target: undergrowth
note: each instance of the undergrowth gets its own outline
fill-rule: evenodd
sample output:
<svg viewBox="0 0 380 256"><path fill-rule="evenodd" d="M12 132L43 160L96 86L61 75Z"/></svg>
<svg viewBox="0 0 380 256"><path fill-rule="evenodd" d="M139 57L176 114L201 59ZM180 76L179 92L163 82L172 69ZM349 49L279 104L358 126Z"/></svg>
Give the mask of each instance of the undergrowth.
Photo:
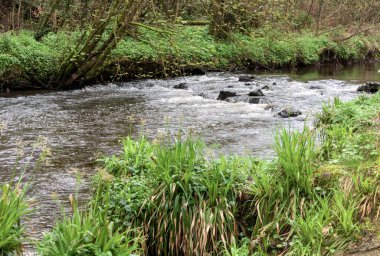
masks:
<svg viewBox="0 0 380 256"><path fill-rule="evenodd" d="M375 54L379 52L379 39L375 36L364 37L360 36L353 37L348 40L339 43L334 41L335 35L326 34L317 36L306 30L289 34L270 28L263 28L253 31L250 35L234 34L229 41L218 41L208 34L207 27L187 26L179 26L163 31L140 28L134 37L128 37L121 41L104 64L102 76L106 79L123 79L137 77L169 76L178 75L187 70L198 69L226 69L243 67L251 65L266 68L290 66L309 65L324 61L343 62L351 60L363 60L370 53ZM41 81L47 84L56 76L59 71L60 64L70 51L78 38L78 33L67 32L51 33L45 36L40 43L34 40L32 32L23 31L4 33L0 35L0 83L22 87L26 85L37 86Z"/></svg>
<svg viewBox="0 0 380 256"><path fill-rule="evenodd" d="M77 200L71 197L72 215L70 216L64 215L62 219L58 221L51 231L45 235L43 239L37 245L38 255L53 256L100 255L104 256L113 255L127 256L134 255L139 255L141 248L140 244L142 240L139 236L138 232L128 229L121 231L114 222L107 217L107 205L102 205L103 209L101 210L98 209L99 205L95 203L89 207L86 211L80 209L77 204Z"/></svg>

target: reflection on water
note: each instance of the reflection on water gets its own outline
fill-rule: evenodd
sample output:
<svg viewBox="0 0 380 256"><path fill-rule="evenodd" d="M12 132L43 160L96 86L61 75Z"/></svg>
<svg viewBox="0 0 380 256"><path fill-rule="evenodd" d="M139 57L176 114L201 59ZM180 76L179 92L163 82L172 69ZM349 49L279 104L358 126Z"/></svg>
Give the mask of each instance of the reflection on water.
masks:
<svg viewBox="0 0 380 256"><path fill-rule="evenodd" d="M47 157L48 162L39 168L27 167L25 178L31 182L30 197L34 197L36 211L27 222L30 235L36 237L53 225L60 212L56 202L66 202L69 194L77 191L82 200L89 196L88 185L89 177L95 172L94 161L102 154L110 154L120 151L119 139L128 135L137 136L142 132L151 138L157 137L157 133L169 133L174 134L180 130L191 130L202 137L208 145L219 145L216 152L247 154L269 158L273 156L272 148L274 131L283 125L295 129L302 129L306 120L312 118L313 114L320 109L321 103L338 96L345 100L353 99L359 95L356 91L358 80L380 80L376 69L380 69L378 64L339 69L332 71L328 68L298 72L287 75L279 73L262 75L256 80L247 84L239 81L236 74L224 73L210 73L203 76L183 77L166 80L150 80L95 86L81 90L54 92L45 91L13 93L0 96L0 121L3 127L0 138L0 182L10 180L14 166L23 167L29 160L34 166L36 159L28 157L37 138L44 137L52 155ZM250 91L264 87L264 104L250 104L246 102L233 103L215 100L221 90L230 90L245 97ZM302 116L288 119L279 118L276 113L286 107L293 107L302 111ZM182 82L188 83L189 90L174 89L173 86ZM86 181L78 188L76 182L78 172Z"/></svg>
<svg viewBox="0 0 380 256"><path fill-rule="evenodd" d="M302 81L306 81L326 79L330 79L350 81L356 81L360 82L371 81L380 81L380 63L373 62L375 63L368 63L360 65L351 65L341 66L333 64L326 65L322 65L315 67L309 67L301 68L294 70L283 71L267 72L262 72L268 74L288 74L292 79L296 79Z"/></svg>

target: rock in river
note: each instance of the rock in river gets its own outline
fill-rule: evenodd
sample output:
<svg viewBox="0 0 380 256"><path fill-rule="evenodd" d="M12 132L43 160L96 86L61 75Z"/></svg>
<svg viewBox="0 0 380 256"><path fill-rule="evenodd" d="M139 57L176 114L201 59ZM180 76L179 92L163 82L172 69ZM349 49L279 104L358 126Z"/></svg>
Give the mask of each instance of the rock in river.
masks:
<svg viewBox="0 0 380 256"><path fill-rule="evenodd" d="M227 98L237 96L237 93L236 92L228 91L220 91L219 95L217 99L218 100L226 100Z"/></svg>
<svg viewBox="0 0 380 256"><path fill-rule="evenodd" d="M241 75L243 76L239 76L239 81L242 82L251 82L259 77L255 76L256 75Z"/></svg>
<svg viewBox="0 0 380 256"><path fill-rule="evenodd" d="M320 85L311 85L310 84L309 89L314 90L319 90L324 88Z"/></svg>
<svg viewBox="0 0 380 256"><path fill-rule="evenodd" d="M260 97L251 97L248 99L248 103L253 104L260 104Z"/></svg>
<svg viewBox="0 0 380 256"><path fill-rule="evenodd" d="M264 94L261 89L259 89L249 92L248 96L264 96Z"/></svg>
<svg viewBox="0 0 380 256"><path fill-rule="evenodd" d="M172 88L177 89L188 89L188 87L187 83L180 83L176 85Z"/></svg>
<svg viewBox="0 0 380 256"><path fill-rule="evenodd" d="M357 90L357 91L361 92L363 91L369 93L375 93L379 91L380 89L380 83L373 82L369 82L364 85L360 86Z"/></svg>
<svg viewBox="0 0 380 256"><path fill-rule="evenodd" d="M286 108L284 109L278 113L279 116L283 118L295 117L303 114L302 113L302 112L293 108Z"/></svg>

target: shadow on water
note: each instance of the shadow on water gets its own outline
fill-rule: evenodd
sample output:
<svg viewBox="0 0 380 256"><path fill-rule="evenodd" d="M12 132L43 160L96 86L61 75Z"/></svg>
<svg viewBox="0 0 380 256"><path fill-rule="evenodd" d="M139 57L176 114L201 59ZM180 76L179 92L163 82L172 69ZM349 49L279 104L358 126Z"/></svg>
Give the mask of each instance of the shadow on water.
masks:
<svg viewBox="0 0 380 256"><path fill-rule="evenodd" d="M80 199L84 200L90 195L88 182L95 171L94 161L102 154L111 154L120 151L119 139L128 135L137 136L142 133L153 139L159 134L174 134L182 129L186 131L190 130L204 139L208 145L217 145L215 152L230 154L237 153L272 158L273 133L280 127L284 126L294 129L301 129L321 107L321 102L326 102L338 96L343 100L350 100L360 95L356 91L359 81L367 80L379 81L379 64L368 64L332 70L324 67L287 73L282 72L261 74L259 78L249 83L239 82L237 74L223 73L210 73L202 76L182 77L165 80L145 80L118 84L98 85L80 90L57 92L14 92L0 96L0 122L3 127L0 138L0 182L9 181L13 168L17 165L22 167L26 162L35 142L39 137L44 138L51 153L44 166L32 171L33 167L27 168L26 179L31 181L30 197L34 198L36 211L27 221L30 237L39 237L53 225L55 219L61 214L54 197L60 202L67 202L68 195L77 191L77 173L84 177L84 182L79 188ZM259 104L250 104L244 101L230 102L216 100L221 90L230 90L245 97L250 91L262 88L265 95ZM302 111L302 115L294 118L284 119L277 116L280 109L292 107ZM173 89L176 84L187 82L188 90ZM33 165L36 159L30 159Z"/></svg>
<svg viewBox="0 0 380 256"><path fill-rule="evenodd" d="M375 62L373 63L367 63L359 65L352 64L343 66L332 64L321 65L316 67L307 67L291 70L285 70L270 72L272 71L262 73L266 74L289 75L293 79L301 81L306 81L327 79L331 79L349 81L356 81L360 82L371 81L380 81L380 63Z"/></svg>

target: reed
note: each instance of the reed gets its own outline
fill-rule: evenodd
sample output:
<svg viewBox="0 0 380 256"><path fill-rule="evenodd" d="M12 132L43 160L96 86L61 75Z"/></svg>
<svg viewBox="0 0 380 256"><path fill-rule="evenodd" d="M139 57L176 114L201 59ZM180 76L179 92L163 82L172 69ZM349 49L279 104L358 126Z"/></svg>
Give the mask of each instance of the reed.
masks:
<svg viewBox="0 0 380 256"><path fill-rule="evenodd" d="M7 255L13 253L19 253L21 250L21 246L24 239L24 229L21 223L21 218L28 214L30 211L29 206L25 198L26 188L21 188L19 183L15 184L11 183L4 183L0 188L0 255Z"/></svg>

